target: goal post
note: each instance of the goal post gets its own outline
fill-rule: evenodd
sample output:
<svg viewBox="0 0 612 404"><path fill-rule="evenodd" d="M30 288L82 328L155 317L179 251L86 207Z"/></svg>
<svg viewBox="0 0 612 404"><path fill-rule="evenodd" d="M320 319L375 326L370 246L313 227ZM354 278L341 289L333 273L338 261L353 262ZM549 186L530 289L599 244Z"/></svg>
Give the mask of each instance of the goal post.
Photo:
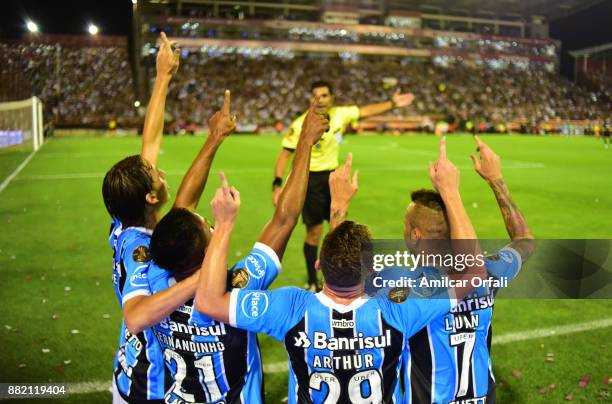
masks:
<svg viewBox="0 0 612 404"><path fill-rule="evenodd" d="M42 146L44 137L43 120L43 110L41 100L37 97L32 97L27 99L18 101L4 102L0 103L0 149L17 147L22 148L27 148L31 147L34 152Z"/></svg>

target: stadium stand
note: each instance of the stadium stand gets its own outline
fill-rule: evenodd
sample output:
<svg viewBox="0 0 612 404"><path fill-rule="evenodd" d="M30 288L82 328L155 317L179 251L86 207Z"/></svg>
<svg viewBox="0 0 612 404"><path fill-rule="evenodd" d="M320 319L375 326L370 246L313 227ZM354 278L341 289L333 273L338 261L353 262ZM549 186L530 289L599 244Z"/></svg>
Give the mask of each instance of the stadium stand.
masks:
<svg viewBox="0 0 612 404"><path fill-rule="evenodd" d="M206 125L206 119L219 105L217 94L206 89L232 88L240 128L246 131L272 127L281 130L307 107L307 88L314 79L325 79L333 83L338 104L363 103L387 99L396 87L416 94L415 107L361 123L360 129L433 130L436 122L447 121L452 130L465 130L467 121L478 131L562 132L563 125L575 127L578 133L588 133L591 127L608 119L612 108L610 77L592 69L587 78L571 82L558 74L560 42L548 37L546 21L540 18L496 20L479 17L476 10L472 16L456 16L403 10L411 7L392 1L388 12L374 8L362 19L364 3L357 9L339 9L332 0L317 4L307 1L271 7L270 3L253 2L249 8L227 7L220 3L200 4L178 1L176 10L147 0L134 5L138 23L134 43L128 50L127 38L51 36L25 37L21 41L0 43L0 55L9 62L1 74L0 102L38 95L45 105L45 119L59 127L136 128L142 124L143 107L136 109L134 101L148 99L153 77L156 39L161 29L180 42L183 54L179 74L171 84L167 108L168 131L173 132L191 132ZM410 1L412 9L420 8L419 0ZM571 2L574 7L583 7L579 2Z"/></svg>

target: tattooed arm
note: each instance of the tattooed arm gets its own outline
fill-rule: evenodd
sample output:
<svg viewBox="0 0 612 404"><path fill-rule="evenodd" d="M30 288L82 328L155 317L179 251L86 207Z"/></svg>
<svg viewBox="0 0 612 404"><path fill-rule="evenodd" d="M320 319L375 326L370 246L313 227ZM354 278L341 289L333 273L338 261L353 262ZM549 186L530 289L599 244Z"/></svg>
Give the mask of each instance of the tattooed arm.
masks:
<svg viewBox="0 0 612 404"><path fill-rule="evenodd" d="M523 262L527 260L535 248L535 241L531 230L525 218L513 200L508 187L503 178L501 172L500 158L496 153L477 136L473 136L478 145L477 151L480 151L480 156L471 155L475 168L478 173L489 185L493 191L502 214L507 231L512 241L511 246L521 254Z"/></svg>

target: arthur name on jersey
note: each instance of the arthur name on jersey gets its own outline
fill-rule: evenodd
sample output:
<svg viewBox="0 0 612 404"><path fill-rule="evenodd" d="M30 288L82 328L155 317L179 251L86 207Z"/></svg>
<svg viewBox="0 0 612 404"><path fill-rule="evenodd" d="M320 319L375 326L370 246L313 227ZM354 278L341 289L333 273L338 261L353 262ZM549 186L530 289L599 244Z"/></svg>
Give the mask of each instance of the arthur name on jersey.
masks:
<svg viewBox="0 0 612 404"><path fill-rule="evenodd" d="M297 337L294 337L294 346L305 348L312 348L320 350L339 351L354 351L368 349L384 348L391 345L391 331L387 329L383 335L373 336L366 336L362 333L358 333L356 337L329 337L325 332L314 332L312 342L304 331L300 331ZM367 353L361 354L357 353L352 355L314 355L312 366L316 368L339 369L347 370L352 369L370 368L374 366L374 355ZM343 320L349 322L351 320ZM348 325L344 323L340 325Z"/></svg>

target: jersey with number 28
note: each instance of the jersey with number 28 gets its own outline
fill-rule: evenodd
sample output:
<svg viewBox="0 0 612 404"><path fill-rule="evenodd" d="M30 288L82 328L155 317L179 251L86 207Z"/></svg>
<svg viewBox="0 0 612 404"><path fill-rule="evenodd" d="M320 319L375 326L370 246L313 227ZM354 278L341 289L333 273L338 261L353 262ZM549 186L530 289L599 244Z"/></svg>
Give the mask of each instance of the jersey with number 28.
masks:
<svg viewBox="0 0 612 404"><path fill-rule="evenodd" d="M385 298L358 298L348 306L337 304L322 292L317 294L296 288L290 287L271 291L233 290L230 301L230 324L254 332L263 332L283 342L288 353L290 370L288 396L289 403L380 403L401 402L399 379L402 352L408 338L434 318L448 311L453 306L450 298L428 299L412 296L399 304Z"/></svg>

